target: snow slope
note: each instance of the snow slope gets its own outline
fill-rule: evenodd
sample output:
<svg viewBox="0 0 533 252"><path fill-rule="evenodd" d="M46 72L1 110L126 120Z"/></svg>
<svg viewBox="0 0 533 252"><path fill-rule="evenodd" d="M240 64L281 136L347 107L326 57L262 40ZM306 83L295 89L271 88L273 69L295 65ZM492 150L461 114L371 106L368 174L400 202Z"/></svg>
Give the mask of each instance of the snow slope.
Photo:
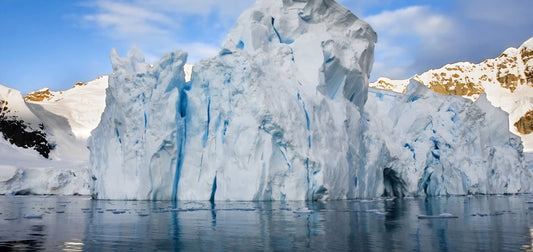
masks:
<svg viewBox="0 0 533 252"><path fill-rule="evenodd" d="M71 89L64 91L55 92L48 89L42 89L38 91L30 93L25 97L27 103L40 105L48 111L52 113L66 118L70 126L72 132L75 137L82 139L86 139L90 136L90 132L98 125L102 113L105 107L105 89L107 88L108 76L101 76L94 80L84 83L78 83ZM41 100L37 97L43 97Z"/></svg>
<svg viewBox="0 0 533 252"><path fill-rule="evenodd" d="M57 147L52 153L52 159L57 160L83 160L87 161L89 157L89 151L86 142L92 130L97 126L100 121L101 115L105 107L105 91L107 87L108 76L102 76L94 80L86 83L79 83L69 90L56 92L45 89L28 94L25 98L27 105L46 126L49 140Z"/></svg>
<svg viewBox="0 0 533 252"><path fill-rule="evenodd" d="M27 131L38 131L44 134L46 143L52 148L47 159L31 148L24 148L14 145L3 138L3 133L0 142L0 194L63 194L67 195L78 194L89 195L90 178L88 168L89 153L86 142L91 130L96 127L100 120L101 114L105 106L105 90L107 86L107 75L85 84L79 82L71 89L66 91L54 92L44 89L31 93L24 98L18 91L0 85L0 99L7 102L5 117L10 118L16 118Z"/></svg>
<svg viewBox="0 0 533 252"><path fill-rule="evenodd" d="M533 110L533 37L517 48L510 48L504 51L498 58L486 60L478 64L463 62L447 65L442 68L431 70L411 78L422 83L438 93L445 94L459 95L474 100L478 98L481 93L486 93L491 104L501 108L509 114L509 128L511 132L520 136L524 144L525 151L533 153L533 134L526 133L515 126L516 122L528 112ZM410 80L391 80L387 78L380 78L369 86L399 92L404 92Z"/></svg>
<svg viewBox="0 0 533 252"><path fill-rule="evenodd" d="M123 59L114 50L111 57L113 66L102 120L89 139L91 170L95 179L93 196L103 199L238 200L308 200L366 198L385 196L408 196L507 193L523 193L532 191L533 176L524 163L521 142L507 131L508 117L506 113L492 106L483 95L476 103L460 97L440 95L414 82L405 95L376 90L368 91L368 77L373 61L373 51L376 35L369 26L332 0L259 0L255 6L243 13L227 38L218 56L200 62L193 68L191 82L186 82L183 69L186 59L186 52L169 53L154 65L145 63L141 52L134 47Z"/></svg>
<svg viewBox="0 0 533 252"><path fill-rule="evenodd" d="M28 107L24 101L20 92L0 85L0 133L2 133L2 138L6 140L11 144L24 148L29 148L33 149L43 156L48 157L52 148L47 139L43 124Z"/></svg>
<svg viewBox="0 0 533 252"><path fill-rule="evenodd" d="M90 178L86 161L64 160L59 161L47 159L41 156L35 151L14 146L7 142L0 134L0 194L45 194L68 195L90 195Z"/></svg>

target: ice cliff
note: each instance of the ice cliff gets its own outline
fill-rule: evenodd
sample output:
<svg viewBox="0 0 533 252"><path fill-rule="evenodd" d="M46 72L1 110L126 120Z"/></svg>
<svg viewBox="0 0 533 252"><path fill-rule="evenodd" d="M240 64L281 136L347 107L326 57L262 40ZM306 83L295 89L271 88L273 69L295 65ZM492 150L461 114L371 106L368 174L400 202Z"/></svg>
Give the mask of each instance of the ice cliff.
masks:
<svg viewBox="0 0 533 252"><path fill-rule="evenodd" d="M366 156L363 169L359 169L357 174L359 183L357 194L360 197L373 197L381 194L389 196L437 195L498 194L523 193L531 191L532 173L525 165L522 150L522 144L519 137L510 133L508 129L508 114L502 110L491 105L483 93L476 102L461 97L438 94L413 79L404 94L370 88L369 99L365 107L369 130L365 132Z"/></svg>
<svg viewBox="0 0 533 252"><path fill-rule="evenodd" d="M145 63L142 54L135 47L122 59L114 50L111 55L113 72L110 76L105 109L100 123L89 140L91 170L94 181L93 196L103 199L239 200L298 200L343 199L389 195L435 195L481 193L513 193L529 191L530 172L521 161L521 144L503 128L496 129L504 118L500 111L481 101L473 105L458 97L451 99L414 86L411 95L391 95L372 91L368 104L368 78L373 61L373 51L376 35L369 25L332 0L262 0L242 15L224 43L218 56L201 62L194 66L191 81L185 82L183 67L187 57L184 52L169 53L155 64ZM487 126L489 114L498 120L496 124ZM389 97L381 100L374 97Z"/></svg>

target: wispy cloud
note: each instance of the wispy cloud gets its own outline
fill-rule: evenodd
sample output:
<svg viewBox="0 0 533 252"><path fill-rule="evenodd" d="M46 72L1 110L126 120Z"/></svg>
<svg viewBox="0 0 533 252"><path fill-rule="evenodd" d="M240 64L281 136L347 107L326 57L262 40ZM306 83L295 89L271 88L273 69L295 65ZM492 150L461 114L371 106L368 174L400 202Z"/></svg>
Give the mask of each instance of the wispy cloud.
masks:
<svg viewBox="0 0 533 252"><path fill-rule="evenodd" d="M148 36L152 35L165 36L172 36L171 29L176 29L181 25L164 13L155 11L131 4L120 2L102 1L98 1L95 3L96 13L87 15L83 18L87 21L93 22L101 28L109 32L108 34L116 38L134 38L137 36Z"/></svg>
<svg viewBox="0 0 533 252"><path fill-rule="evenodd" d="M529 0L502 1L498 0L437 0L433 1L421 0L338 0L366 21L371 24L378 34L372 78L383 76L395 78L407 78L414 74L457 61L480 61L489 57L495 56L509 46L519 46L518 41L524 41L532 35L533 20L530 16L530 11L533 7L533 1ZM222 41L242 11L253 4L254 0L108 0L96 0L87 4L89 12L81 19L103 36L113 39L118 47L128 47L135 43L144 51L148 60L153 61L166 52L181 49L188 51L192 62L215 55Z"/></svg>
<svg viewBox="0 0 533 252"><path fill-rule="evenodd" d="M190 61L194 62L200 59L212 56L216 53L227 31L233 24L240 12L253 3L253 0L232 0L223 2L214 0L198 0L194 1L176 0L98 0L94 2L89 2L85 5L91 11L83 17L84 22L95 29L102 35L114 39L119 46L136 44L143 50L146 55L147 60L153 61L166 52L173 50L182 49L188 52Z"/></svg>
<svg viewBox="0 0 533 252"><path fill-rule="evenodd" d="M375 50L376 60L373 72L374 79L380 76L385 76L393 78L404 78L410 74L415 73L413 67L416 58L414 54L438 51L444 44L444 38L448 37L455 27L454 22L445 16L437 13L427 6L412 6L391 11L384 11L378 14L363 18L378 32L378 43Z"/></svg>
<svg viewBox="0 0 533 252"><path fill-rule="evenodd" d="M533 6L533 1L527 0L504 1L494 0L471 0L467 1L457 0L446 1L440 0L428 2L413 0L420 5L414 5L406 1L397 1L393 3L389 0L378 0L386 10L382 10L376 14L363 17L378 32L378 42L375 53L376 57L372 79L382 76L397 78L407 78L415 74L450 63L462 61L479 62L492 57L496 57L504 50L509 47L516 47L533 35L531 28L533 24L531 13ZM359 4L366 5L367 9L360 11L365 14L380 8L364 0Z"/></svg>

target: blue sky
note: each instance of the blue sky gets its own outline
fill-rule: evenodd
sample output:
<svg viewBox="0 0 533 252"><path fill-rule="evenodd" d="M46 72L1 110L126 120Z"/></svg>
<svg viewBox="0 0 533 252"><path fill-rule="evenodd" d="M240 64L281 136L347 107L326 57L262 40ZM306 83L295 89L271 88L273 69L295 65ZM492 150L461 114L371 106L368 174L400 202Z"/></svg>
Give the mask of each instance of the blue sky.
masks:
<svg viewBox="0 0 533 252"><path fill-rule="evenodd" d="M0 84L20 90L25 93L45 87L55 90L66 90L79 81L86 82L111 71L109 51L116 47L123 56L134 43L142 49L148 61L154 61L165 52L181 49L189 52L189 61L193 63L216 53L225 36L243 10L252 5L255 0L91 0L0 0ZM496 57L508 47L516 47L533 35L533 19L531 15L533 0L410 0L339 0L343 4L358 16L371 24L378 34L378 41L375 52L375 62L371 80L381 76L396 78L406 78L429 69L440 67L447 63L462 61L479 62L487 58Z"/></svg>

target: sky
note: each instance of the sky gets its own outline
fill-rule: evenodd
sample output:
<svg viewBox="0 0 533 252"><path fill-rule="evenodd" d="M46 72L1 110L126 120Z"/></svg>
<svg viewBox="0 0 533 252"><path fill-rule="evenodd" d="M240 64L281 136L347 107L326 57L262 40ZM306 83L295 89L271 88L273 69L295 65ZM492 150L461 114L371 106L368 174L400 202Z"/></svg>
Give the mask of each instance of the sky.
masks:
<svg viewBox="0 0 533 252"><path fill-rule="evenodd" d="M143 51L147 61L154 62L166 52L181 50L189 52L189 64L216 54L225 37L242 11L254 4L253 0L48 0L0 0L0 84L20 90L24 94L46 87L56 91L70 89L77 81L86 82L111 72L109 53L114 47L124 56L132 45L136 45ZM448 63L467 61L477 63L489 58L498 57L507 47L518 47L533 35L533 1L526 0L338 0L343 5L372 26L379 36L375 51L375 61L370 80L375 80L381 76L397 79L404 79L433 68L439 68Z"/></svg>

